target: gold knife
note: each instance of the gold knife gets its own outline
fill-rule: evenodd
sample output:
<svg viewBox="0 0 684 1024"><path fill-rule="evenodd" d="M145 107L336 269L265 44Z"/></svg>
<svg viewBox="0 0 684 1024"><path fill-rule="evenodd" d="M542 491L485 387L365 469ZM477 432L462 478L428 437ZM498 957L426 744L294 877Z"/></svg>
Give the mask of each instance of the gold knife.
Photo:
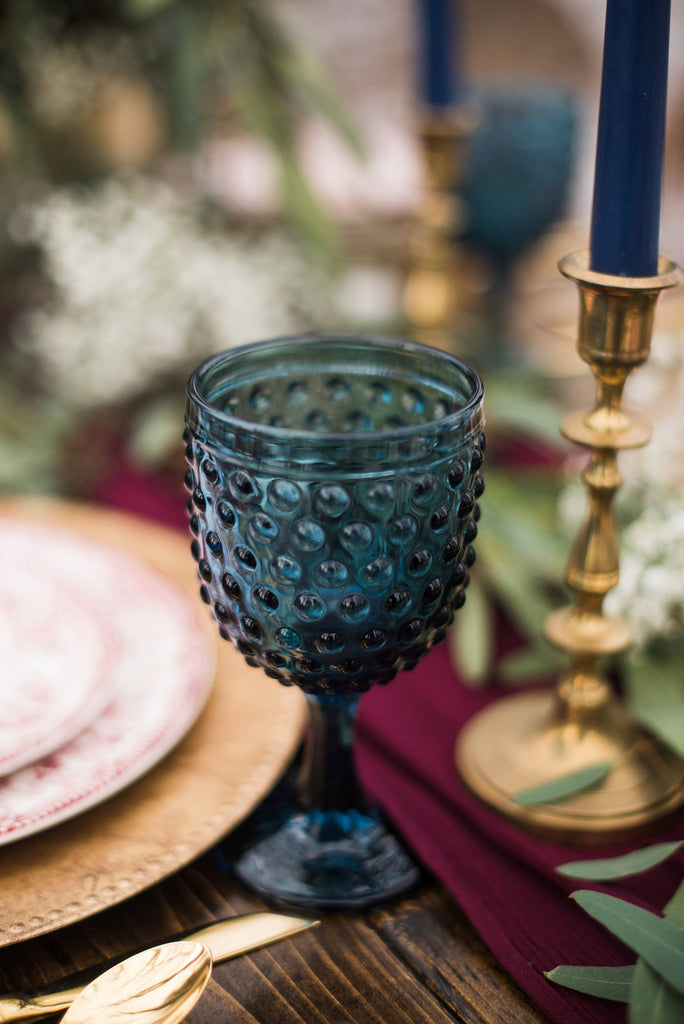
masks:
<svg viewBox="0 0 684 1024"><path fill-rule="evenodd" d="M210 949L215 963L252 951L271 943L294 935L319 924L317 920L266 912L256 912L216 922L204 928L183 936L184 940L202 943ZM33 1020L67 1009L87 982L86 971L63 980L60 987L33 993L11 994L0 998L0 1023ZM112 965L115 960L87 973L90 977Z"/></svg>

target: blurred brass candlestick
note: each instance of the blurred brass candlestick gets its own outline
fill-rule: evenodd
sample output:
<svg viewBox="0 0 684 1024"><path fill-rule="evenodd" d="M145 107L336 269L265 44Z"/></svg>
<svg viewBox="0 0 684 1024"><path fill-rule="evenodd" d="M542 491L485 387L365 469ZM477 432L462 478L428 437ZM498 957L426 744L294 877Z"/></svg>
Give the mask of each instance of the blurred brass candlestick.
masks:
<svg viewBox="0 0 684 1024"><path fill-rule="evenodd" d="M404 292L403 305L411 336L420 342L444 349L451 348L455 317L460 305L460 280L458 250L456 239L462 223L462 214L458 197L458 188L463 179L468 141L475 123L473 112L465 107L442 113L427 113L421 121L420 134L424 162L425 188L409 248L410 264Z"/></svg>
<svg viewBox="0 0 684 1024"><path fill-rule="evenodd" d="M552 614L544 627L547 638L570 656L570 667L562 674L554 694L528 693L498 701L468 723L457 744L457 763L467 784L483 800L530 830L568 841L601 843L646 830L684 803L684 765L669 749L636 731L598 666L600 659L627 649L631 632L625 622L607 617L601 608L606 595L619 581L619 553L612 508L613 498L622 481L618 469L618 452L647 445L651 433L649 425L624 413L622 391L631 372L648 359L656 301L661 291L677 284L682 274L674 263L661 257L658 276L631 279L588 270L588 252L578 252L560 261L560 273L578 283L580 298L578 350L597 381L596 405L589 413L572 413L564 419L561 430L567 438L591 451L583 476L588 498L588 512L571 552L566 578L575 603ZM518 804L512 795L586 766L608 761L614 765L600 785L556 803Z"/></svg>

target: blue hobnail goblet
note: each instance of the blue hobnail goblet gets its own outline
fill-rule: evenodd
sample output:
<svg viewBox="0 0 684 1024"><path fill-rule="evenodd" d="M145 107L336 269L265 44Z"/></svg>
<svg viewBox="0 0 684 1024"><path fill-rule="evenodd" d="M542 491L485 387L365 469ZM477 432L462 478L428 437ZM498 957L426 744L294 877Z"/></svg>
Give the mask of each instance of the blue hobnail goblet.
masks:
<svg viewBox="0 0 684 1024"><path fill-rule="evenodd" d="M473 99L479 114L479 123L469 142L465 179L458 186L459 198L465 209L465 225L458 239L482 254L488 262L491 275L487 305L490 324L499 343L496 358L501 359L501 329L506 327L510 318L516 265L566 212L576 157L579 114L577 99L567 91L544 85L495 87L479 90Z"/></svg>
<svg viewBox="0 0 684 1024"><path fill-rule="evenodd" d="M356 779L353 755L353 724L359 698L373 684L387 684L400 671L410 669L445 635L455 610L464 603L483 482L480 472L484 448L483 387L475 371L449 354L411 342L343 335L308 335L261 342L219 354L200 365L189 380L185 432L192 553L198 563L202 599L210 606L220 631L248 661L282 683L302 688L311 716L296 795L287 810L233 864L239 878L265 897L316 910L356 909L388 901L411 889L420 878L417 866L374 808L368 806Z"/></svg>

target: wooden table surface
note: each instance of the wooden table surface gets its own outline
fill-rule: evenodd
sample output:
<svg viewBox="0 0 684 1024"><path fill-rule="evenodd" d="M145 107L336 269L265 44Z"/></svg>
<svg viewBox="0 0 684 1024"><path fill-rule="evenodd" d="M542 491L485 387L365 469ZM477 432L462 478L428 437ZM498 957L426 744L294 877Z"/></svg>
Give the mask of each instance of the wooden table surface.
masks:
<svg viewBox="0 0 684 1024"><path fill-rule="evenodd" d="M395 905L362 914L325 916L318 927L250 954L215 965L210 983L188 1019L193 1024L348 1024L406 1024L418 1022L484 1024L543 1024L547 1019L530 1002L487 950L446 889L429 878L414 894ZM267 908L225 874L212 854L207 854L176 874L128 900L79 923L0 950L0 985L3 993L21 991L60 979L76 969L86 968L139 947L162 941L220 918Z"/></svg>

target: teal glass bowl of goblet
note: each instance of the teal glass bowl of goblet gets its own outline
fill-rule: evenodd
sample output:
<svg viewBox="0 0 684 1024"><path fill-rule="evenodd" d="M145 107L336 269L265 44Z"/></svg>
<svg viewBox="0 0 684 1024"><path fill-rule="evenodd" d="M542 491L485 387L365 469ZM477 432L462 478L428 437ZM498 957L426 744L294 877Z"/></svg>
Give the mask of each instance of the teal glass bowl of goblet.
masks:
<svg viewBox="0 0 684 1024"><path fill-rule="evenodd" d="M192 553L198 564L201 596L212 612L222 636L233 643L248 662L283 684L303 689L311 715L296 797L285 815L275 816L272 830L243 852L233 865L238 876L260 894L292 904L319 909L358 909L390 900L414 886L420 874L415 863L361 792L354 770L353 725L359 698L371 685L389 683L399 671L411 669L445 634L456 609L464 603L484 482L480 472L485 444L482 382L473 369L447 353L408 341L334 334L287 337L252 344L213 356L196 369L188 384L185 433Z"/></svg>

